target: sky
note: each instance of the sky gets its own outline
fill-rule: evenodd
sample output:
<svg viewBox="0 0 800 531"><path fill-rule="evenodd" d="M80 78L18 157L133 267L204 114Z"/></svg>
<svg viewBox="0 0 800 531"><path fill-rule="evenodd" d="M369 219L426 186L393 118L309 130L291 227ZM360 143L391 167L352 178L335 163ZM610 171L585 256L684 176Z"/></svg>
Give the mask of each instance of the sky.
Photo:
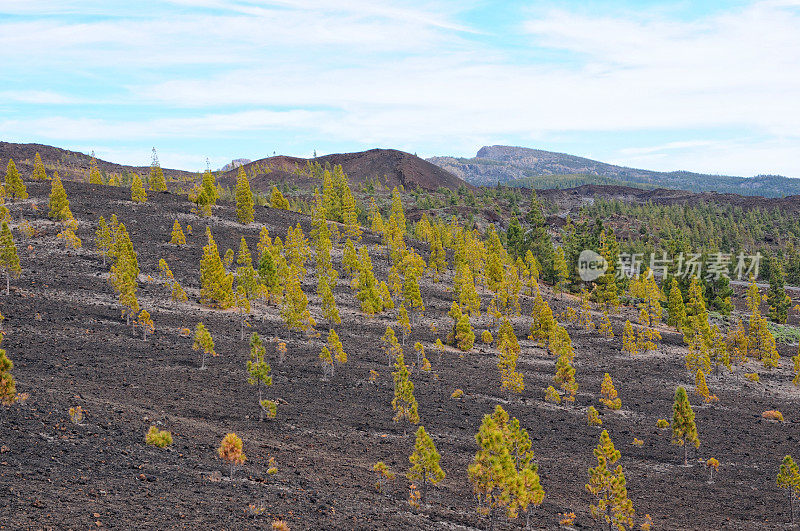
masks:
<svg viewBox="0 0 800 531"><path fill-rule="evenodd" d="M0 0L0 141L49 143L125 164L149 165L152 148L156 146L162 166L194 170L220 166L234 158L258 159L276 153L303 157L379 147L400 149L423 156L446 155L472 157L482 145L507 144L564 152L628 166L659 170L685 170L734 175L779 174L800 178L800 0L722 1L608 1L352 0L183 0L143 2L104 0Z"/></svg>

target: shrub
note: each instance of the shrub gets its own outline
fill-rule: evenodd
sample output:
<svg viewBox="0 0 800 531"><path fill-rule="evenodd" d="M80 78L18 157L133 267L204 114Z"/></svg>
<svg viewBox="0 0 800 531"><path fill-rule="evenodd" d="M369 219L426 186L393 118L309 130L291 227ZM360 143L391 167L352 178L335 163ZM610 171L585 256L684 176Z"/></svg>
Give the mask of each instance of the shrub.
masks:
<svg viewBox="0 0 800 531"><path fill-rule="evenodd" d="M644 441L634 437L633 442L632 440L632 445L637 447L641 447L644 445Z"/></svg>
<svg viewBox="0 0 800 531"><path fill-rule="evenodd" d="M706 466L709 470L710 473L709 482L713 481L713 473L718 470L720 464L718 460L712 457L706 461Z"/></svg>
<svg viewBox="0 0 800 531"><path fill-rule="evenodd" d="M568 513L559 513L560 521L559 519L559 524L565 526L571 526L575 523L576 515L573 511Z"/></svg>
<svg viewBox="0 0 800 531"><path fill-rule="evenodd" d="M767 410L762 413L762 417L769 420L775 420L781 422L785 421L781 412L777 410Z"/></svg>
<svg viewBox="0 0 800 531"><path fill-rule="evenodd" d="M75 407L70 407L69 411L69 415L71 420L73 424L80 425L84 417L83 409L80 405Z"/></svg>
<svg viewBox="0 0 800 531"><path fill-rule="evenodd" d="M260 405L264 413L266 419L270 420L275 418L277 414L277 402L272 400L265 399L260 401Z"/></svg>
<svg viewBox="0 0 800 531"><path fill-rule="evenodd" d="M173 443L173 439L171 433L165 430L160 430L153 424L146 435L145 439L147 444L162 448L169 446Z"/></svg>
<svg viewBox="0 0 800 531"><path fill-rule="evenodd" d="M394 479L395 475L383 461L378 461L373 467L373 471L377 474L378 478L375 485L377 491L382 493L383 485L390 480Z"/></svg>
<svg viewBox="0 0 800 531"><path fill-rule="evenodd" d="M747 380L757 383L760 382L760 378L758 374L756 373L745 373L744 375Z"/></svg>
<svg viewBox="0 0 800 531"><path fill-rule="evenodd" d="M658 419L657 423L657 427L660 429L665 429L669 428L670 424L669 423L666 419Z"/></svg>
<svg viewBox="0 0 800 531"><path fill-rule="evenodd" d="M276 531L289 531L290 529L287 522L283 520L276 520L272 521L272 529Z"/></svg>
<svg viewBox="0 0 800 531"><path fill-rule="evenodd" d="M452 400L453 399L462 399L464 394L463 390L461 389L456 389L451 395Z"/></svg>
<svg viewBox="0 0 800 531"><path fill-rule="evenodd" d="M493 341L493 337L490 331L488 330L484 330L481 335L481 339L484 344L491 344Z"/></svg>

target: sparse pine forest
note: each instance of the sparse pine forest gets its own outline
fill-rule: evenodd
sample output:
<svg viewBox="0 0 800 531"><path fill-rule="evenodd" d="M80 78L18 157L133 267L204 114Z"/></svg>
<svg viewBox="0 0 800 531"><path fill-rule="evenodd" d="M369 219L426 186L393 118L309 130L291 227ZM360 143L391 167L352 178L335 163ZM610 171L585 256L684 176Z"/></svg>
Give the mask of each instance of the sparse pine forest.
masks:
<svg viewBox="0 0 800 531"><path fill-rule="evenodd" d="M795 462L800 404L800 305L800 221L781 209L745 209L715 203L679 205L602 200L573 206L552 196L503 187L426 190L387 186L379 179L353 183L340 167L310 163L295 173L307 186L266 179L273 170L255 165L240 166L223 184L213 171L180 181L165 174L154 148L149 173L108 173L93 158L82 182L59 180L56 166L37 157L19 167L9 159L0 197L0 267L6 282L0 298L0 510L14 528L130 525L201 528L332 528L641 529L780 528L794 520L800 480ZM739 282L648 261L661 253L698 253L701 261L720 253L762 254L761 270ZM610 266L591 282L581 279L577 257L588 248ZM646 255L640 274L625 276L623 255L633 252Z"/></svg>

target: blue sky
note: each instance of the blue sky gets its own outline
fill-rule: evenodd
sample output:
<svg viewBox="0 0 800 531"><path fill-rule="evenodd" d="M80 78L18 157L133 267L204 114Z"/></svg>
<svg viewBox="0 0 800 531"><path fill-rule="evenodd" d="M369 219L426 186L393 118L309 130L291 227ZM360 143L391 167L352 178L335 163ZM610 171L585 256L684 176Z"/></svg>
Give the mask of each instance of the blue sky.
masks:
<svg viewBox="0 0 800 531"><path fill-rule="evenodd" d="M384 147L431 155L473 156L483 144L510 144L566 152L626 165L664 170L682 169L740 175L778 173L800 178L800 0L728 1L512 1L446 0L391 2L380 0L285 0L273 2L249 0L181 0L141 3L106 1L0 0L0 140L51 144L96 154L107 160L147 165L154 145L164 166L191 169L203 168L207 157L215 167L235 157L258 158L276 153L301 156Z"/></svg>

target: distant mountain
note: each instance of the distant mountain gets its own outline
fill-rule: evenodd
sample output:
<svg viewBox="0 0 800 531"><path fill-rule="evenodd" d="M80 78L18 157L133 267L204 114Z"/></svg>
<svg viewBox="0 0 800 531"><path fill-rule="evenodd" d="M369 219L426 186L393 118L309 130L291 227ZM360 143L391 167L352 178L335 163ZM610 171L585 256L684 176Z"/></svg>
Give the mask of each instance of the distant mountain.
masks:
<svg viewBox="0 0 800 531"><path fill-rule="evenodd" d="M234 169L252 162L252 159L242 158L234 159L229 163L224 165L219 171L225 172Z"/></svg>
<svg viewBox="0 0 800 531"><path fill-rule="evenodd" d="M407 189L418 188L431 191L443 188L455 190L463 186L469 188L472 187L451 173L427 161L409 153L390 149L373 149L368 151L327 155L311 159L283 156L268 157L244 165L250 177L251 188L264 191L271 183L288 181L301 185L307 184L308 177L302 171L310 161L330 166L341 165L351 184L360 184L372 180L378 182L390 189L401 185ZM223 185L232 185L235 181L238 170L232 169L220 175L219 180Z"/></svg>
<svg viewBox="0 0 800 531"><path fill-rule="evenodd" d="M624 167L567 154L520 147L494 145L481 147L475 158L433 157L427 160L474 185L490 186L498 183L535 188L560 188L558 181L570 182L569 187L585 184L614 184L609 179L632 186L644 188L669 188L700 192L707 191L769 197L779 197L800 193L800 180L774 175L762 175L751 178L703 174L684 171L662 172Z"/></svg>

